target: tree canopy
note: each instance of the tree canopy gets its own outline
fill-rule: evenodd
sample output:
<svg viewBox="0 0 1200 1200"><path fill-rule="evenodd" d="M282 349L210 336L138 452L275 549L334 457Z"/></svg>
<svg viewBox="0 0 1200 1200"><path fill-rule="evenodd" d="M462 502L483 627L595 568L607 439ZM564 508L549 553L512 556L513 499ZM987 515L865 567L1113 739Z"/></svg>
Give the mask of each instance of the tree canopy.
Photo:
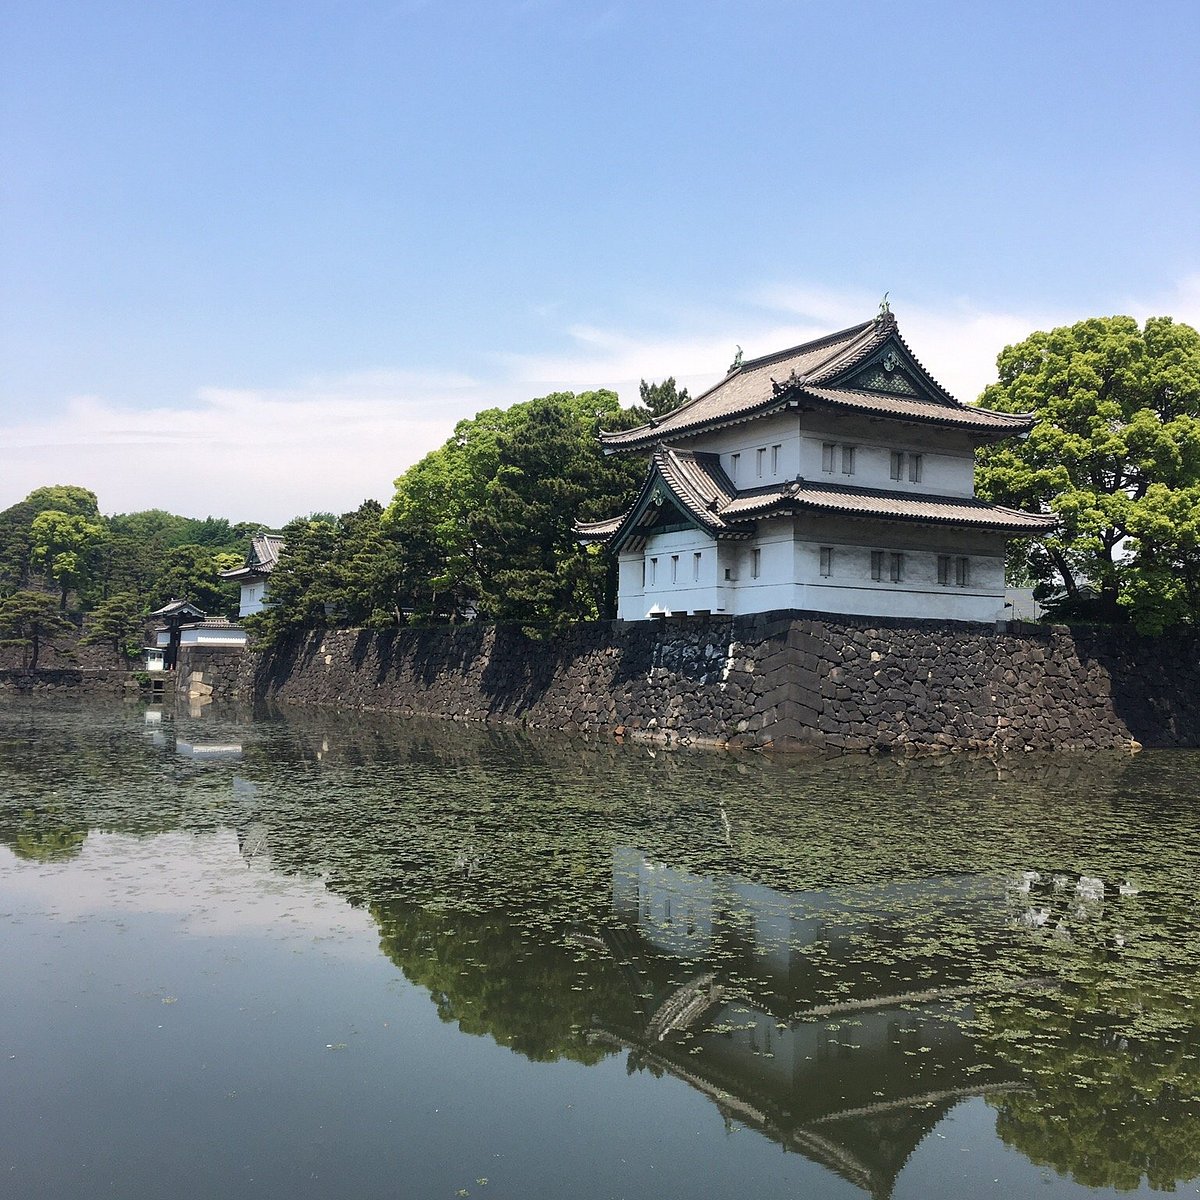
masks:
<svg viewBox="0 0 1200 1200"><path fill-rule="evenodd" d="M1058 596L1061 615L1111 620L1130 619L1147 633L1200 618L1200 333L1169 318L1151 318L1141 329L1132 317L1095 318L1034 335L998 355L999 381L985 389L979 402L997 411L1034 413L1037 421L1028 436L985 448L978 457L977 486L981 495L995 502L1056 515L1058 531L1021 552L1012 566L1019 579L1040 584L1044 593Z"/></svg>
<svg viewBox="0 0 1200 1200"><path fill-rule="evenodd" d="M75 626L60 613L54 599L43 592L18 591L0 600L0 647L16 647L21 649L24 669L36 670L42 648L46 646L55 646L63 637L74 633Z"/></svg>
<svg viewBox="0 0 1200 1200"><path fill-rule="evenodd" d="M237 587L220 578L220 572L242 564L251 535L266 528L258 522L234 522L218 517L191 518L156 509L104 517L93 492L73 485L56 485L35 489L25 499L0 512L0 598L22 591L54 591L60 610L96 614L92 626L107 630L98 640L115 645L141 643L132 626L142 614L176 597L191 599L208 613L230 615L236 610Z"/></svg>
<svg viewBox="0 0 1200 1200"><path fill-rule="evenodd" d="M384 517L385 528L404 548L400 579L408 606L418 619L456 619L474 611L488 618L545 626L603 615L612 608L614 586L609 562L600 554L580 546L572 526L577 519L597 519L627 507L641 482L643 464L604 457L596 439L601 428L623 428L637 420L636 414L621 408L615 392L557 393L500 410L492 408L458 424L453 437L397 480L396 494Z"/></svg>

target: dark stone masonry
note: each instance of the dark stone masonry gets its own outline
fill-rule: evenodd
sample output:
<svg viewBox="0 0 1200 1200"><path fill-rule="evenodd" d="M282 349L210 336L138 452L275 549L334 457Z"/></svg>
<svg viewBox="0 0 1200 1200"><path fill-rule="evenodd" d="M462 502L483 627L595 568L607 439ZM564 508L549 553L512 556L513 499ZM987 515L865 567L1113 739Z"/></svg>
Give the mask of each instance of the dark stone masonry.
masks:
<svg viewBox="0 0 1200 1200"><path fill-rule="evenodd" d="M1200 644L1194 636L1143 638L1129 631L1013 624L1009 628L902 620L828 618L773 612L751 617L581 624L548 641L533 640L514 627L471 626L374 632L352 630L317 632L271 654L180 662L180 695L197 686L210 695L524 725L677 744L703 744L795 750L892 751L1101 749L1200 745Z"/></svg>

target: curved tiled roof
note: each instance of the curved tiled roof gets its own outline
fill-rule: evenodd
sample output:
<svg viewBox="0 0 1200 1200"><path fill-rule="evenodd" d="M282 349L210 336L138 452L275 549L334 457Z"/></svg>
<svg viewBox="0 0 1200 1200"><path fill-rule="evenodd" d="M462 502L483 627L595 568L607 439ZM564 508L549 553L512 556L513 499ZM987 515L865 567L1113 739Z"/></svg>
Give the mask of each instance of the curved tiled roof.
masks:
<svg viewBox="0 0 1200 1200"><path fill-rule="evenodd" d="M634 525L653 500L660 480L677 503L703 528L716 535L727 527L718 513L738 496L736 490L721 466L718 455L660 446L655 450L642 490L632 506L620 516L597 522L576 522L575 531L586 541L607 542Z"/></svg>
<svg viewBox="0 0 1200 1200"><path fill-rule="evenodd" d="M600 522L576 523L576 531L584 541L621 543L633 531L652 500L661 481L680 509L713 536L747 536L754 520L768 516L805 510L843 516L892 521L909 521L993 530L1014 536L1044 534L1056 524L1054 517L1026 513L975 498L906 493L797 479L739 492L735 489L715 455L659 446L653 456L647 477L637 501L621 516Z"/></svg>
<svg viewBox="0 0 1200 1200"><path fill-rule="evenodd" d="M828 404L908 421L929 422L1003 434L1019 432L1032 424L1032 418L963 406L928 373L901 337L894 317L889 311L872 320L799 346L742 363L711 389L655 421L634 429L600 434L601 444L610 452L642 450L664 440L693 434L760 415L794 401ZM899 345L923 384L920 398L844 387L847 377L890 341Z"/></svg>
<svg viewBox="0 0 1200 1200"><path fill-rule="evenodd" d="M235 581L256 580L268 577L274 569L285 543L282 535L265 533L253 535L245 564L243 566L219 573L221 578Z"/></svg>
<svg viewBox="0 0 1200 1200"><path fill-rule="evenodd" d="M923 522L976 527L1008 532L1014 535L1044 533L1057 524L1054 517L1026 513L972 497L950 497L920 494L899 495L890 491L811 482L800 480L790 485L790 492L780 506L818 510L840 515L870 517L891 520L914 520ZM731 504L727 514L733 518L747 515L752 509L741 504L745 497Z"/></svg>
<svg viewBox="0 0 1200 1200"><path fill-rule="evenodd" d="M873 415L885 415L913 421L931 421L941 425L954 425L1000 432L1006 435L1019 433L1031 426L1033 420L1025 414L1009 414L957 404L951 405L931 400L893 395L848 388L825 388L803 385L798 388L799 398L811 398L828 405L861 411Z"/></svg>

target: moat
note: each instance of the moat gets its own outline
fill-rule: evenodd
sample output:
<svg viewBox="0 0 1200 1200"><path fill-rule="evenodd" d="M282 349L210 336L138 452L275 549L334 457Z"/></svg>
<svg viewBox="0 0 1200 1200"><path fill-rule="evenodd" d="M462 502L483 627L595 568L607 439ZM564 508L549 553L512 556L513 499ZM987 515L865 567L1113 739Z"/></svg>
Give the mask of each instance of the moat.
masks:
<svg viewBox="0 0 1200 1200"><path fill-rule="evenodd" d="M497 1200L623 1197L1062 1197L1200 1190L1200 951L1197 935L1200 752L801 759L660 750L430 722L304 711L180 710L0 697L0 1067L0 1176L10 1197L481 1197Z"/></svg>

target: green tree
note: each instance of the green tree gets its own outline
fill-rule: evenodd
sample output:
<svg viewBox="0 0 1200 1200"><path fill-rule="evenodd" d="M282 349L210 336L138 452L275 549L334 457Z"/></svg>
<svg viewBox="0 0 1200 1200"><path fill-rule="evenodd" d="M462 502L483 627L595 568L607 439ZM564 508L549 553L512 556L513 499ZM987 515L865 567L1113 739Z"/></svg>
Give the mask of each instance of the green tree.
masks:
<svg viewBox="0 0 1200 1200"><path fill-rule="evenodd" d="M142 634L146 618L146 608L134 593L124 592L111 596L96 608L90 620L88 631L80 641L84 645L102 644L111 646L115 653L130 658L137 658L141 648Z"/></svg>
<svg viewBox="0 0 1200 1200"><path fill-rule="evenodd" d="M60 589L60 609L65 611L70 591L81 591L90 580L97 563L99 549L106 538L106 529L101 518L45 509L33 519L30 529L32 537L32 563L44 569Z"/></svg>
<svg viewBox="0 0 1200 1200"><path fill-rule="evenodd" d="M300 516L285 525L282 531L284 545L269 581L270 606L263 611L247 619L246 625L253 633L258 644L268 646L302 630L322 627L327 624L333 605L331 567L334 559L338 536L337 523L323 517L315 520Z"/></svg>
<svg viewBox="0 0 1200 1200"><path fill-rule="evenodd" d="M35 571L34 555L35 545L32 528L35 518L43 512L52 511L91 521L101 521L95 494L86 489L71 485L56 485L36 489L23 500L0 513L0 594L15 590L27 588Z"/></svg>
<svg viewBox="0 0 1200 1200"><path fill-rule="evenodd" d="M978 456L977 484L980 494L994 502L1055 514L1059 529L1013 564L1015 574L1061 592L1071 611L1114 621L1130 616L1147 632L1200 617L1200 558L1194 521L1196 488L1200 486L1200 333L1169 318L1151 318L1141 329L1133 318L1120 316L1085 320L1074 325L1034 334L998 355L999 381L984 390L979 403L1004 412L1033 412L1038 420L1028 436L984 448Z"/></svg>
<svg viewBox="0 0 1200 1200"><path fill-rule="evenodd" d="M22 650L23 669L36 670L43 646L59 649L65 636L74 633L75 627L59 610L53 597L41 592L18 591L0 601L0 647L15 647Z"/></svg>
<svg viewBox="0 0 1200 1200"><path fill-rule="evenodd" d="M606 614L612 605L612 565L606 556L580 546L572 530L575 519L595 519L620 511L630 503L642 479L642 464L602 455L595 436L601 428L622 428L638 418L622 408L614 392L599 391L579 394L558 393L504 409L487 410L457 426L453 437L398 479L396 495L384 518L384 528L401 546L398 587L419 620L453 619L475 610L487 618L547 625Z"/></svg>
<svg viewBox="0 0 1200 1200"><path fill-rule="evenodd" d="M640 422L661 418L690 400L687 389L678 390L675 378L672 376L659 383L650 383L642 379L639 386L640 403L631 411Z"/></svg>
<svg viewBox="0 0 1200 1200"><path fill-rule="evenodd" d="M100 517L97 497L91 490L74 485L53 485L39 488L30 493L25 502L30 505L35 514L47 511L54 511L94 520Z"/></svg>
<svg viewBox="0 0 1200 1200"><path fill-rule="evenodd" d="M165 551L151 594L150 607L157 608L176 598L187 599L211 616L231 616L237 608L237 588L233 583L220 577L221 573L242 565L242 556L231 552L213 551L210 547L184 544Z"/></svg>

